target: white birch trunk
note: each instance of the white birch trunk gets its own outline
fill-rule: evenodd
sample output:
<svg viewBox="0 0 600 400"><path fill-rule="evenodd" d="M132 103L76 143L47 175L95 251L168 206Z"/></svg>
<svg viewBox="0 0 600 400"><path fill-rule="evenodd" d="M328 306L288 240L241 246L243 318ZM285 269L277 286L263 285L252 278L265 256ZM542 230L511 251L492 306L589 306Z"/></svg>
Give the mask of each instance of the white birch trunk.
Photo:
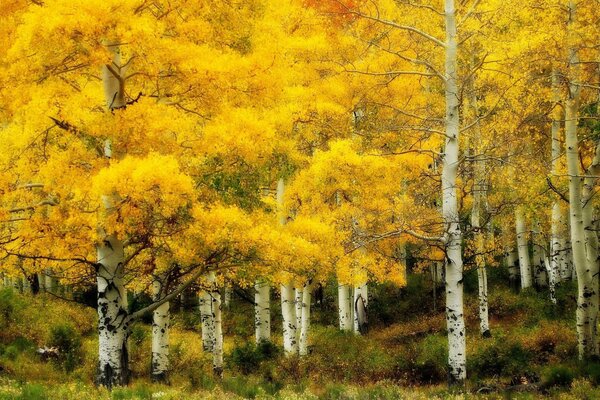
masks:
<svg viewBox="0 0 600 400"><path fill-rule="evenodd" d="M213 352L215 344L215 323L212 308L212 298L209 290L202 290L199 295L199 307L201 319L202 333L201 331L202 339L202 344L204 352Z"/></svg>
<svg viewBox="0 0 600 400"><path fill-rule="evenodd" d="M521 278L521 287L523 290L532 286L532 274L528 246L526 224L520 206L515 211L515 220L519 261L519 266Z"/></svg>
<svg viewBox="0 0 600 400"><path fill-rule="evenodd" d="M514 290L518 291L520 284L520 279L518 262L518 252L513 248L509 248L506 258L507 266L509 274L509 279L510 287Z"/></svg>
<svg viewBox="0 0 600 400"><path fill-rule="evenodd" d="M463 384L466 377L466 337L463 308L463 277L462 244L462 233L460 228L457 195L457 174L459 162L459 100L460 96L458 84L457 55L458 47L454 0L445 0L445 25L446 31L445 58L446 138L443 161L442 182L443 205L442 210L446 230L445 234L446 254L446 313L449 347L449 377L451 383Z"/></svg>
<svg viewBox="0 0 600 400"><path fill-rule="evenodd" d="M561 231L564 224L564 220L562 210L558 199L555 199L552 207L551 224L550 256L549 260L548 277L551 301L556 305L556 286L561 280L560 266L561 266L560 260L564 249L561 245ZM551 153L552 161L551 174L556 177L560 172L561 145L560 130L560 120L553 118L551 129ZM560 99L558 92L558 76L556 71L553 71L552 76L553 100L557 105Z"/></svg>
<svg viewBox="0 0 600 400"><path fill-rule="evenodd" d="M281 303L283 322L283 338L284 350L287 355L298 354L298 349L296 337L296 312L295 305L294 288L290 283L286 285L281 285Z"/></svg>
<svg viewBox="0 0 600 400"><path fill-rule="evenodd" d="M590 243L591 235L586 234L586 228L593 228L592 221L591 204L587 201L592 192L595 179L588 176L585 183L579 167L579 156L577 127L578 123L578 109L580 101L579 70L579 61L577 48L571 45L569 55L568 96L565 102L565 126L567 169L569 177L569 199L571 234L571 242L574 266L576 271L578 286L578 296L576 318L578 341L579 359L585 359L598 354L597 337L597 278L592 275L597 272L597 236ZM573 39L572 26L576 11L575 1L569 1L569 38ZM596 259L589 263L588 252ZM594 170L593 164L588 173Z"/></svg>
<svg viewBox="0 0 600 400"><path fill-rule="evenodd" d="M153 311L152 336L152 355L151 372L152 380L156 382L168 382L169 362L169 336L170 314L170 307L169 302L166 302ZM161 282L157 279L152 283L153 295L153 301L159 301L163 295Z"/></svg>
<svg viewBox="0 0 600 400"><path fill-rule="evenodd" d="M129 326L127 296L124 286L123 277L124 273L123 268L124 256L123 243L115 236L102 232L104 236L103 242L97 245L97 269L96 276L97 280L98 302L97 308L99 319L98 323L99 337L99 363L97 383L109 388L127 383L129 378L127 339L129 334ZM113 54L113 61L110 67L113 72L105 65L102 71L103 87L107 106L110 110L126 106L125 97L124 80L122 76L120 52L117 45L108 45ZM113 199L104 195L102 199L107 213L113 212ZM109 145L105 152L105 157L110 158L112 154Z"/></svg>
<svg viewBox="0 0 600 400"><path fill-rule="evenodd" d="M480 327L480 334L484 337L490 337L491 335L489 324L487 270L486 272L484 255L485 249L485 241L484 230L480 221L481 217L482 201L485 198L487 187L485 179L485 162L475 159L473 169L474 173L473 194L473 204L471 212L471 226L473 230L476 250L475 261L477 270L478 282L478 296ZM469 79L469 103L472 115L476 122L479 114L473 78ZM481 134L481 128L477 121L473 128L476 136L473 145L475 153L475 157L479 156L480 149L479 142ZM474 67L475 63L473 60L472 64Z"/></svg>
<svg viewBox="0 0 600 400"><path fill-rule="evenodd" d="M368 285L369 284L366 283L355 286L352 304L353 310L353 329L355 334L361 334L366 333L368 321L367 311L368 303Z"/></svg>
<svg viewBox="0 0 600 400"><path fill-rule="evenodd" d="M296 322L295 327L296 325L296 342L299 343L300 339L301 332L302 316L302 308L303 292L303 288L294 288L295 297L294 302Z"/></svg>
<svg viewBox="0 0 600 400"><path fill-rule="evenodd" d="M271 335L270 304L270 283L263 279L258 279L255 284L255 339L257 344L262 341L270 341Z"/></svg>
<svg viewBox="0 0 600 400"><path fill-rule="evenodd" d="M311 304L311 286L308 284L304 287L302 299L301 318L301 324L299 329L300 333L299 346L299 356L306 356L308 353L308 341L310 324Z"/></svg>
<svg viewBox="0 0 600 400"><path fill-rule="evenodd" d="M99 352L99 369L97 383L109 388L127 383L129 374L128 367L128 360L127 339L129 331L128 311L126 305L126 293L123 280L123 267L124 255L122 243L115 236L107 236L102 244L97 245L97 256L98 260L97 267L98 310Z"/></svg>
<svg viewBox="0 0 600 400"><path fill-rule="evenodd" d="M340 330L344 331L348 331L352 330L352 321L350 313L350 287L347 285L338 285L338 306L339 324Z"/></svg>
<svg viewBox="0 0 600 400"><path fill-rule="evenodd" d="M210 275L212 286L211 294L212 306L212 311L214 322L214 336L213 359L213 372L216 377L221 378L223 373L223 341L222 318L222 306L221 295L215 281L215 275L213 271L208 275Z"/></svg>

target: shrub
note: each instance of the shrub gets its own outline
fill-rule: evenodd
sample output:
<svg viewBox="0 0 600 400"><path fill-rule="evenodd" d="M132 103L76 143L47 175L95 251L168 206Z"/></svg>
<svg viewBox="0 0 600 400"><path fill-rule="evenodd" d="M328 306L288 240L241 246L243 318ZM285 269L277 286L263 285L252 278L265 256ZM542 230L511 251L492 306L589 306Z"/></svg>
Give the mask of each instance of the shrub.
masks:
<svg viewBox="0 0 600 400"><path fill-rule="evenodd" d="M570 367L563 365L556 365L548 368L544 371L543 378L543 385L546 387L552 387L556 386L565 387L571 385L574 379L576 374Z"/></svg>
<svg viewBox="0 0 600 400"><path fill-rule="evenodd" d="M467 370L477 377L512 376L530 371L530 361L532 357L531 353L524 348L519 342L505 336L499 329L495 334L493 340L485 340L477 342L479 345L475 348L473 354L468 355L467 360Z"/></svg>
<svg viewBox="0 0 600 400"><path fill-rule="evenodd" d="M417 381L422 382L433 383L440 382L446 379L448 371L447 365L448 351L447 338L439 335L430 335L417 345L417 355L412 365L412 377Z"/></svg>
<svg viewBox="0 0 600 400"><path fill-rule="evenodd" d="M281 354L281 350L270 341L261 341L257 346L254 342L250 342L234 347L229 357L228 364L236 368L241 372L245 374L249 374L254 372L258 372L260 366L263 361L273 359L277 357Z"/></svg>
<svg viewBox="0 0 600 400"><path fill-rule="evenodd" d="M81 337L72 326L68 324L52 326L50 334L49 343L50 347L55 347L59 349L59 362L66 372L72 372L75 368L81 364L83 358L82 355L82 341Z"/></svg>

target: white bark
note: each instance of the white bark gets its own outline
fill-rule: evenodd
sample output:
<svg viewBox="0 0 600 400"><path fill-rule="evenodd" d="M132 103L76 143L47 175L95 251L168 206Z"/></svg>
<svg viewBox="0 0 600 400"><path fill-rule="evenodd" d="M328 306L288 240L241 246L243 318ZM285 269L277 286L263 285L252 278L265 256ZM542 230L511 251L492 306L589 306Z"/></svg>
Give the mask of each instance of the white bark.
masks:
<svg viewBox="0 0 600 400"><path fill-rule="evenodd" d="M281 301L283 332L283 338L284 350L287 355L298 354L297 330L297 326L295 302L295 294L293 286L289 284L282 284L280 288L281 294ZM285 225L287 221L287 216L285 212L284 205L285 184L282 177L278 181L276 196L278 219L281 226Z"/></svg>
<svg viewBox="0 0 600 400"><path fill-rule="evenodd" d="M263 341L270 341L271 332L270 303L270 283L263 279L258 279L255 284L255 337L256 343Z"/></svg>
<svg viewBox="0 0 600 400"><path fill-rule="evenodd" d="M294 288L295 297L294 302L296 322L295 327L296 325L296 340L298 344L300 340L302 318L302 308L303 292L303 288Z"/></svg>
<svg viewBox="0 0 600 400"><path fill-rule="evenodd" d="M547 253L544 238L540 230L541 228L538 222L536 231L532 234L533 252L532 263L536 289L548 287L548 278L546 265L545 261L547 257Z"/></svg>
<svg viewBox="0 0 600 400"><path fill-rule="evenodd" d="M471 212L471 226L474 233L475 249L475 262L477 270L478 282L478 296L480 327L480 334L484 337L490 337L490 333L488 309L488 291L487 274L484 257L485 247L485 240L484 231L481 221L481 212L483 200L486 196L487 185L485 179L485 162L475 159L473 169L474 180L473 187L473 204ZM473 78L469 79L469 103L471 110L472 118L478 118L479 114ZM480 152L479 142L481 133L480 125L477 121L473 129L476 136L473 145L476 158ZM476 62L472 62L473 67Z"/></svg>
<svg viewBox="0 0 600 400"><path fill-rule="evenodd" d="M353 327L354 333L359 334L365 333L367 329L368 321L367 317L368 297L368 285L369 284L365 283L360 285L355 286L352 305L353 309Z"/></svg>
<svg viewBox="0 0 600 400"><path fill-rule="evenodd" d="M591 205L586 200L586 195L593 186L594 179L585 183L579 168L579 146L577 134L578 111L580 99L579 72L579 59L576 47L571 43L569 49L568 95L565 104L565 137L567 161L567 170L569 177L569 204L571 231L571 244L577 279L578 294L577 299L577 334L579 354L579 358L583 359L598 354L597 335L597 310L598 306L597 279L593 275L597 269L597 259L588 265L587 252L594 251L593 247L597 244L597 236L593 244L587 241L592 237L586 234L586 228L591 227L591 210L583 210ZM572 26L575 18L576 6L574 1L569 1L569 29L568 38L573 40Z"/></svg>
<svg viewBox="0 0 600 400"><path fill-rule="evenodd" d="M457 195L457 174L459 163L459 100L460 96L458 81L457 58L458 43L454 0L445 0L445 23L446 33L445 56L446 138L443 161L442 179L442 188L443 202L442 206L443 218L446 230L445 235L446 255L446 313L449 348L449 375L451 383L463 384L466 377L466 356L465 327L463 309L463 277L462 244L462 233L460 228Z"/></svg>
<svg viewBox="0 0 600 400"><path fill-rule="evenodd" d="M526 223L521 209L518 206L515 212L515 220L519 261L519 265L521 278L521 288L525 289L532 286L532 274L528 247Z"/></svg>
<svg viewBox="0 0 600 400"><path fill-rule="evenodd" d="M170 307L169 302L166 302L153 311L152 336L152 355L151 372L153 381L167 381L169 368L169 336L170 314ZM153 295L153 300L158 302L161 298L162 283L157 279L152 283Z"/></svg>
<svg viewBox="0 0 600 400"><path fill-rule="evenodd" d="M202 290L199 295L199 308L201 319L202 333L202 344L204 352L213 352L215 344L215 325L214 316L212 308L212 298L209 290Z"/></svg>
<svg viewBox="0 0 600 400"><path fill-rule="evenodd" d="M97 380L98 384L110 387L127 383L129 377L127 340L129 332L129 323L127 305L127 296L124 286L123 277L124 273L123 268L124 256L123 243L114 235L106 234L102 231L104 235L103 242L97 245L97 270L96 274L98 295L99 369ZM113 63L103 66L103 85L106 103L110 110L126 105L124 94L125 90L120 68L121 62L119 49L117 45L108 45L109 49L113 52ZM102 200L107 213L112 212L113 206L111 196L103 196ZM104 155L110 158L111 152ZM113 72L108 70L114 68Z"/></svg>
<svg viewBox="0 0 600 400"><path fill-rule="evenodd" d="M298 350L296 335L296 312L295 307L294 288L290 283L286 285L281 285L281 303L283 322L283 336L284 350L286 354L297 354Z"/></svg>
<svg viewBox="0 0 600 400"><path fill-rule="evenodd" d="M308 341L310 324L311 304L311 286L307 284L304 288L303 293L302 299L301 318L300 332L299 347L299 355L304 356L308 354Z"/></svg>
<svg viewBox="0 0 600 400"><path fill-rule="evenodd" d="M212 285L211 295L212 303L212 310L214 321L214 337L213 360L213 372L215 376L221 378L223 371L223 342L222 319L222 306L221 295L215 281L214 272L209 273Z"/></svg>
<svg viewBox="0 0 600 400"><path fill-rule="evenodd" d="M344 331L348 331L352 330L352 321L350 313L350 287L347 285L338 285L338 304L339 324L340 330Z"/></svg>
<svg viewBox="0 0 600 400"><path fill-rule="evenodd" d="M98 303L99 359L98 383L107 387L117 386L128 383L128 362L127 339L129 330L127 318L128 314L126 306L126 293L123 280L123 265L124 257L123 244L115 236L107 236L102 244L97 245L97 275Z"/></svg>
<svg viewBox="0 0 600 400"><path fill-rule="evenodd" d="M561 232L565 223L559 199L555 199L552 207L551 226L550 255L548 273L548 277L550 292L550 299L556 305L556 285L562 280L560 271L561 265L561 255L564 259L564 248L561 242ZM560 121L554 117L551 127L551 155L552 159L551 166L551 174L556 177L560 172L561 145L560 130ZM553 71L552 76L553 100L557 105L560 99L558 92L558 76L556 71Z"/></svg>

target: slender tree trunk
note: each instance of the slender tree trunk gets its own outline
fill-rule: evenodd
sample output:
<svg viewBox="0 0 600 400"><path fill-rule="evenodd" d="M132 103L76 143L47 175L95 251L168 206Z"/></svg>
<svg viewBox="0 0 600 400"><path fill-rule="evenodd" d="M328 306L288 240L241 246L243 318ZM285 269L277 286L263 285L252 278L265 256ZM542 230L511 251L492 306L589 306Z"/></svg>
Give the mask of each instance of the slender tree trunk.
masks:
<svg viewBox="0 0 600 400"><path fill-rule="evenodd" d="M460 226L457 196L457 174L459 162L459 100L460 96L458 84L457 57L458 43L454 0L445 0L445 24L446 30L445 61L446 131L446 140L444 152L442 176L443 212L443 218L446 229L445 235L446 253L446 310L449 350L449 379L451 384L463 384L466 377L466 340L463 307L463 283L462 234Z"/></svg>
<svg viewBox="0 0 600 400"><path fill-rule="evenodd" d="M560 263L561 257L565 257L563 256L564 249L561 242L561 232L564 222L560 201L557 197L552 205L551 227L550 260L548 274L551 301L556 305L556 285L561 282ZM560 128L560 122L558 118L553 117L551 129L551 149L552 161L551 174L556 177L560 172L561 147ZM560 99L558 92L558 77L557 72L553 70L552 77L553 99L558 106Z"/></svg>
<svg viewBox="0 0 600 400"><path fill-rule="evenodd" d="M535 223L536 228L532 235L533 252L532 265L533 263L534 281L535 287L539 290L548 286L548 281L547 270L545 261L547 257L547 253L545 245L545 240L541 231L541 227L539 223Z"/></svg>
<svg viewBox="0 0 600 400"><path fill-rule="evenodd" d="M222 319L222 304L220 291L217 285L214 272L209 272L209 280L211 284L211 305L214 323L214 336L213 359L213 372L216 377L221 378L223 373L223 342Z"/></svg>
<svg viewBox="0 0 600 400"><path fill-rule="evenodd" d="M122 243L114 236L107 236L102 244L98 245L97 281L98 295L98 312L99 320L98 324L99 338L99 370L97 380L98 384L110 388L114 386L127 384L129 378L127 340L129 332L128 310L126 304L126 293L123 281L123 267L124 255Z"/></svg>
<svg viewBox="0 0 600 400"><path fill-rule="evenodd" d="M528 248L527 231L524 217L521 210L518 206L515 212L515 221L517 238L517 242L521 280L521 288L525 289L532 286L532 274Z"/></svg>
<svg viewBox="0 0 600 400"><path fill-rule="evenodd" d="M123 244L115 235L107 234L102 230L103 242L97 245L97 267L96 276L97 280L98 304L97 308L99 319L98 323L99 339L99 363L97 383L110 388L117 385L127 384L129 379L128 352L127 340L129 333L129 325L127 296L123 281L124 269L123 271L124 253ZM103 86L108 109L112 110L126 105L124 94L124 81L122 75L120 52L117 45L108 45L109 49L113 52L113 73L107 66L103 66ZM102 200L107 214L114 211L113 200L110 196L103 196ZM112 154L110 143L108 140L103 153L106 158L111 158Z"/></svg>
<svg viewBox="0 0 600 400"><path fill-rule="evenodd" d="M296 325L296 342L299 343L300 341L301 330L302 318L302 310L303 288L294 288L295 297L294 302L296 322L295 327Z"/></svg>
<svg viewBox="0 0 600 400"><path fill-rule="evenodd" d="M256 343L263 341L270 341L271 331L270 308L270 283L264 279L258 279L255 284L255 337Z"/></svg>
<svg viewBox="0 0 600 400"><path fill-rule="evenodd" d="M487 187L485 173L485 162L478 160L480 149L479 142L481 135L481 128L478 121L473 128L476 137L473 143L474 155L473 176L473 204L471 212L471 225L474 233L475 249L476 253L475 260L477 270L478 282L478 295L480 327L480 334L484 337L490 337L491 335L489 324L488 307L488 293L487 274L484 257L485 249L485 239L484 230L481 224L480 217L482 205L482 201L485 197ZM479 114L473 78L470 78L468 83L469 89L469 104L472 116L477 121ZM474 67L475 63L473 60L472 64Z"/></svg>
<svg viewBox="0 0 600 400"><path fill-rule="evenodd" d="M295 294L293 285L291 283L281 284L280 290L281 292L281 301L283 332L283 338L284 350L287 355L297 354L298 352L296 311L295 304ZM287 221L287 217L284 208L285 183L282 177L278 181L276 196L278 219L281 226L285 225Z"/></svg>
<svg viewBox="0 0 600 400"><path fill-rule="evenodd" d="M296 338L296 312L295 305L294 288L290 283L285 285L281 285L281 303L283 322L283 335L284 351L288 354L298 354L298 344Z"/></svg>
<svg viewBox="0 0 600 400"><path fill-rule="evenodd" d="M300 333L299 346L299 355L304 356L308 354L308 341L310 324L311 304L311 284L306 284L303 291L301 314L301 324L299 329Z"/></svg>
<svg viewBox="0 0 600 400"><path fill-rule="evenodd" d="M585 209L584 205L591 207L586 198L593 186L594 178L589 179L585 183L579 167L579 155L577 127L578 123L578 109L580 101L579 72L578 50L571 44L569 58L569 81L568 94L565 104L565 127L567 167L569 178L569 199L571 234L571 243L578 285L578 303L576 315L577 323L579 358L583 359L597 355L597 340L596 336L597 312L597 278L592 276L597 268L597 260L594 260L592 264L588 264L587 252L596 252L593 256L597 259L597 237L593 243L588 242L591 235L586 235L586 228L591 227L591 212ZM568 36L572 40L572 27L576 13L576 6L574 1L569 1L569 31Z"/></svg>
<svg viewBox="0 0 600 400"><path fill-rule="evenodd" d="M353 327L354 333L359 334L366 333L368 321L367 318L368 296L368 285L369 284L365 283L360 285L355 286L354 291L352 304L353 310Z"/></svg>
<svg viewBox="0 0 600 400"><path fill-rule="evenodd" d="M338 306L339 322L340 330L344 331L348 331L352 330L352 321L350 313L350 287L347 285L338 285Z"/></svg>
<svg viewBox="0 0 600 400"><path fill-rule="evenodd" d="M153 381L158 382L168 382L169 362L169 335L170 313L170 302L166 302L153 311L152 336L152 352L151 375ZM153 283L152 287L153 291L153 300L158 302L161 298L162 292L162 284L160 280L156 279Z"/></svg>
<svg viewBox="0 0 600 400"><path fill-rule="evenodd" d="M202 290L199 295L199 307L201 319L202 331L202 341L203 351L212 353L214 351L215 341L215 325L214 316L212 308L212 298L209 290Z"/></svg>

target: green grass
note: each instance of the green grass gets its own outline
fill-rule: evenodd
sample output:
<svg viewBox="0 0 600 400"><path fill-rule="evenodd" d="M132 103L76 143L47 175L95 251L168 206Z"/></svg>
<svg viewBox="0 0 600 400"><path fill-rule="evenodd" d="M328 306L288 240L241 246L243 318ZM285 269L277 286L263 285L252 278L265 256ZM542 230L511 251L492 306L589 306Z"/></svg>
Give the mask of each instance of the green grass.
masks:
<svg viewBox="0 0 600 400"><path fill-rule="evenodd" d="M253 345L252 307L238 299L233 308L224 311L226 371L221 381L212 376L210 355L202 353L197 317L194 312L174 313L171 335L171 386L155 385L148 380L151 351L151 327L143 321L133 325L130 338L130 364L133 379L130 386L109 391L93 386L97 354L96 311L42 295L34 297L21 295L9 289L0 290L0 362L0 399L205 399L253 398L258 399L358 399L505 398L504 390L510 381L524 374L538 375L544 393L528 394L511 394L512 398L542 398L546 393L558 398L600 398L596 385L600 382L600 364L577 363L574 324L573 284L563 285L558 291L558 306L552 306L543 292L528 291L518 294L497 283L490 284L491 339L479 338L478 329L476 292L467 290L465 298L465 314L467 325L467 354L469 377L465 396L445 388L447 347L442 301L438 298L438 311L434 313L429 282L421 276L411 276L407 288L399 289L384 285L372 287L371 330L365 337L337 330L334 289L326 288L323 305L314 308L310 342L310 354L304 358L283 356L281 349L281 324L276 298L273 302L273 344ZM60 360L42 361L34 350L45 345L57 345L65 351ZM475 396L475 392L484 386L498 391L484 396Z"/></svg>

